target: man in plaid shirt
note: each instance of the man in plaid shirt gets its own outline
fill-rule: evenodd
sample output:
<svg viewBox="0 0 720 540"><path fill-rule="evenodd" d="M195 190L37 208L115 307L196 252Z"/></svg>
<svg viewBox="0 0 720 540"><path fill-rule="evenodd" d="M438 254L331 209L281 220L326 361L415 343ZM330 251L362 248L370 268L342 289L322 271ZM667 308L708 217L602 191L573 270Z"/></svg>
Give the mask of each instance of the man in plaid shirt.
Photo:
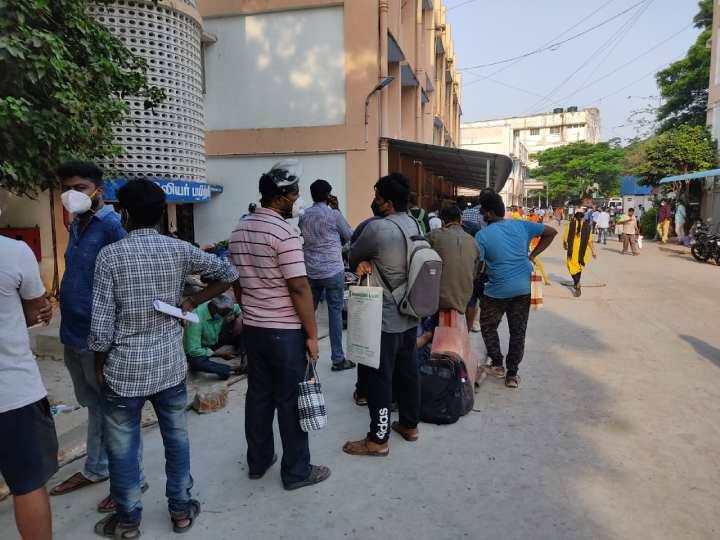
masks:
<svg viewBox="0 0 720 540"><path fill-rule="evenodd" d="M109 460L111 496L117 505L117 512L100 521L94 531L101 536L132 538L138 536L142 512L140 476L138 453L141 442L140 422L143 405L147 400L152 403L157 416L165 448L167 482L166 491L174 532L183 532L189 529L200 510L200 504L189 496L193 481L190 471L186 410L186 360L183 348L183 329L180 320L154 310L153 301L159 300L175 306L179 303L186 275L199 274L210 282L205 290L182 303L183 310L188 311L227 290L238 277L238 272L232 265L185 242L159 234L155 228L159 223L165 207L165 193L155 183L145 180L132 180L118 192L119 207L129 236L100 250L95 267L89 349L96 352L96 366L99 378L104 378L103 391L104 432Z"/></svg>

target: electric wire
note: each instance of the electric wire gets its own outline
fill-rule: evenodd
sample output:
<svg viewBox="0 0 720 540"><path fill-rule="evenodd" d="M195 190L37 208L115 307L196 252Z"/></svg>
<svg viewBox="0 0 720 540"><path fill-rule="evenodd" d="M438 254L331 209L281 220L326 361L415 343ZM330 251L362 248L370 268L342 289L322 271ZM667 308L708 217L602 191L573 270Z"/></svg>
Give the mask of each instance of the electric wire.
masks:
<svg viewBox="0 0 720 540"><path fill-rule="evenodd" d="M510 62L540 53L546 50L551 50L588 33L607 24L632 11L639 6L647 2L649 0L641 0L628 8L601 22L583 31L573 35L563 40L549 44L548 46L544 46L517 56L488 63L474 65L465 67L457 70L461 72L485 67L489 67Z"/></svg>
<svg viewBox="0 0 720 540"><path fill-rule="evenodd" d="M462 85L465 87L487 80L516 89L520 89L493 79L492 77L520 63L525 58L519 58L511 63L499 68L488 75L487 76L476 73L472 73L473 75L479 77ZM616 0L607 0L607 1L590 13L562 32L551 38L540 47L544 47L559 39L591 18L604 8ZM539 94L530 93L533 95L539 96ZM527 93L527 91L521 89L519 90Z"/></svg>
<svg viewBox="0 0 720 540"><path fill-rule="evenodd" d="M581 91L591 87L601 81L606 79L641 58L647 55L692 27L692 22L679 30L628 61L615 68L609 72L597 78L567 95L563 97L560 101L565 101Z"/></svg>
<svg viewBox="0 0 720 540"><path fill-rule="evenodd" d="M539 108L543 107L544 103L548 101L552 101L552 96L577 74L588 65L617 38L615 32L609 39L604 42L597 48L571 73L551 90L545 97L545 98L535 103L524 111L522 115L526 115L535 111L539 111ZM645 4L654 0L644 0L640 4Z"/></svg>

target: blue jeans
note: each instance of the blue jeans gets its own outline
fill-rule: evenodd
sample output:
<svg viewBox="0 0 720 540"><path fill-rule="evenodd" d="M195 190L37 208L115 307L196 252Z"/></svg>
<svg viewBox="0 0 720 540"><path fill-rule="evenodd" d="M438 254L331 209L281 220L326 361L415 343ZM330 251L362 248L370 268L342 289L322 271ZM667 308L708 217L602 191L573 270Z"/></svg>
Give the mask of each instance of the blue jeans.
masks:
<svg viewBox="0 0 720 540"><path fill-rule="evenodd" d="M117 513L122 523L140 524L142 514L140 462L138 456L141 445L141 412L146 400L151 402L157 416L165 451L166 494L170 512L180 514L189 511L191 498L190 493L193 483L190 471L190 459L186 409L187 403L186 383L184 382L150 396L130 397L119 396L106 385L103 390L104 432L109 461L110 483L110 493L117 506Z"/></svg>
<svg viewBox="0 0 720 540"><path fill-rule="evenodd" d="M340 272L330 277L322 279L310 279L310 283L312 291L315 309L317 309L321 296L324 291L328 308L329 330L329 334L331 346L331 359L333 364L337 364L342 363L345 359L342 343L342 311L344 300L344 272Z"/></svg>
<svg viewBox="0 0 720 540"><path fill-rule="evenodd" d="M606 228L601 228L599 227L595 230L597 230L597 241L598 243L603 242L601 243L606 244L607 239L607 235L608 229Z"/></svg>

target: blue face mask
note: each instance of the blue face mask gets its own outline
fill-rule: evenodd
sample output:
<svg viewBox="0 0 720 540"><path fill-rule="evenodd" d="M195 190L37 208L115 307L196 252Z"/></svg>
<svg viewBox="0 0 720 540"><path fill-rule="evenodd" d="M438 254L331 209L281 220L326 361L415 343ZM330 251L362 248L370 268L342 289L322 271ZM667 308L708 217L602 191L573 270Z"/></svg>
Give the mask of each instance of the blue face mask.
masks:
<svg viewBox="0 0 720 540"><path fill-rule="evenodd" d="M215 313L214 315L213 313L212 319L215 321L219 321L223 320L224 317L220 314L219 313Z"/></svg>

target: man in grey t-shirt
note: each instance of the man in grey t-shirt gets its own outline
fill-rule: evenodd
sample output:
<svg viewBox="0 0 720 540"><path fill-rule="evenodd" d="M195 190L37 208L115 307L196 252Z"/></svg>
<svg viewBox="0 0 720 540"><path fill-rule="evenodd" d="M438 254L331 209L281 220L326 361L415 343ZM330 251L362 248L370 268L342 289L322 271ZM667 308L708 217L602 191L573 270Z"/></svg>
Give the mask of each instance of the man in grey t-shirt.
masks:
<svg viewBox="0 0 720 540"><path fill-rule="evenodd" d="M52 314L39 273L35 256L25 243L0 236L0 300L0 442L0 470L13 496L17 528L23 538L51 539L52 534L51 513L45 483L57 470L57 438L45 390L35 358L30 349L27 327L40 322L48 323Z"/></svg>
<svg viewBox="0 0 720 540"><path fill-rule="evenodd" d="M371 419L370 430L365 438L357 441L348 441L343 448L346 453L354 455L373 455L384 456L389 454L389 431L391 404L393 397L393 377L399 378L395 397L399 405L399 422L392 423L392 428L409 441L417 440L420 402L420 389L415 354L416 333L419 319L400 313L391 291L407 283L407 248L405 236L415 236L421 234L417 222L407 214L409 191L408 180L397 172L379 179L375 186L375 198L372 204L383 218L370 221L351 246L349 266L360 276L370 274L371 283L384 288L380 365L377 370L363 365L359 365L359 378L367 379L367 399Z"/></svg>

